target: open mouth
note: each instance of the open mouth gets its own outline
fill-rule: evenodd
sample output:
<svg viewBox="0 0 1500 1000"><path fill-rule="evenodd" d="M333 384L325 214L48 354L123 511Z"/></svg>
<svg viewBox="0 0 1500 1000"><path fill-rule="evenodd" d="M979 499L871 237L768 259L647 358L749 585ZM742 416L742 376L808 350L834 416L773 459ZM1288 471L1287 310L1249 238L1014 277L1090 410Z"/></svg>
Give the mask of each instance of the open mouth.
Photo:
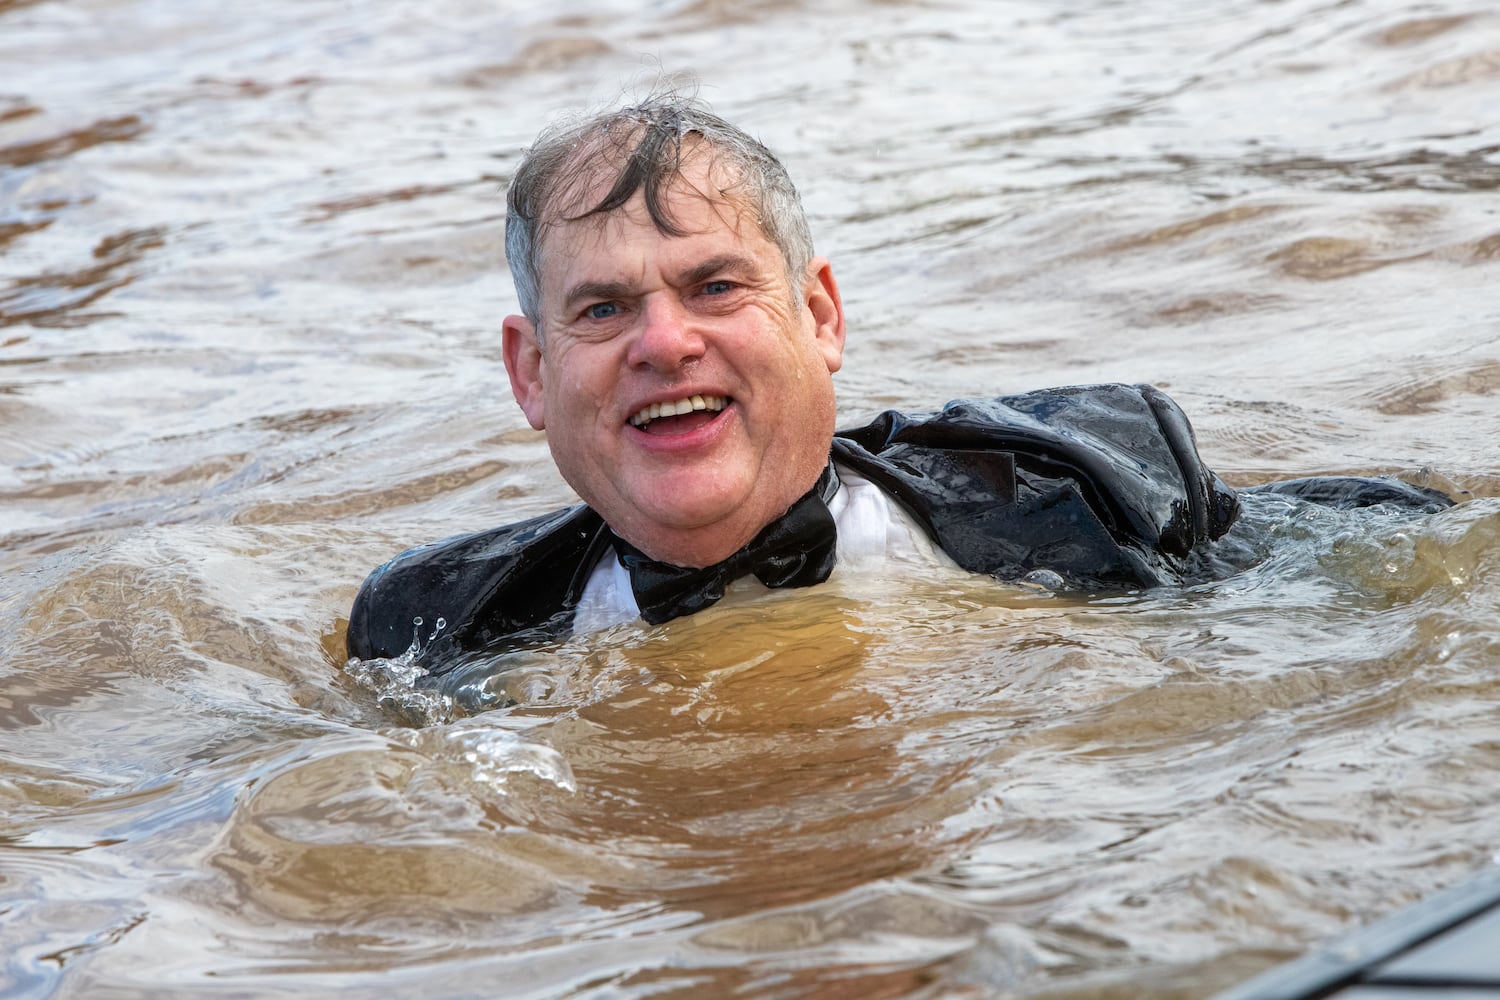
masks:
<svg viewBox="0 0 1500 1000"><path fill-rule="evenodd" d="M686 433L709 422L731 402L728 397L709 395L695 395L677 400L650 404L628 418L631 425L648 433L659 434L675 434Z"/></svg>

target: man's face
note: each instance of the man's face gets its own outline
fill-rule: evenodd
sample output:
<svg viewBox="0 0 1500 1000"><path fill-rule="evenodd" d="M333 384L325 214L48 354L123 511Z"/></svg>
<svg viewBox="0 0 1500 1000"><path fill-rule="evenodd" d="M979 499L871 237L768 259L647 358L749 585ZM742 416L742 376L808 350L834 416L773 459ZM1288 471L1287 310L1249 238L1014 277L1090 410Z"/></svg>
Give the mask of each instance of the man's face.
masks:
<svg viewBox="0 0 1500 1000"><path fill-rule="evenodd" d="M685 565L706 565L730 555L810 488L827 462L835 415L832 375L840 367L845 327L838 292L826 260L816 259L793 288L780 252L763 234L752 213L717 191L731 186L705 155L690 156L666 201L684 237L663 236L652 224L640 194L617 212L544 229L540 292L540 345L530 322L515 315L505 320L505 359L517 399L533 427L546 430L553 458L567 482L622 536L654 558Z"/></svg>

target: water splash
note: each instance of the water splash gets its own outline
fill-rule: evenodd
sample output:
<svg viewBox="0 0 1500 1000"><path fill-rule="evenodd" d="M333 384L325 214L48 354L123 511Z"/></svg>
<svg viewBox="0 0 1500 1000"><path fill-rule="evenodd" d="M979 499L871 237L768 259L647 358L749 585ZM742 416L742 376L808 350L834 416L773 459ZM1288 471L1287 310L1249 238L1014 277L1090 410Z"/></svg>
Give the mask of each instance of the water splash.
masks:
<svg viewBox="0 0 1500 1000"><path fill-rule="evenodd" d="M454 699L440 691L425 686L421 683L430 673L417 662L425 649L447 627L446 619L439 617L424 641L420 632L425 620L417 615L413 620L413 639L411 645L397 657L364 660L349 658L344 665L344 673L361 686L375 694L379 706L413 726L430 726L450 721L457 713Z"/></svg>
<svg viewBox="0 0 1500 1000"><path fill-rule="evenodd" d="M421 616L414 616L413 621L413 636L412 643L406 652L416 656L420 655L442 632L446 627L447 623L445 618L440 616L435 620L432 631L423 639L420 631L425 619Z"/></svg>

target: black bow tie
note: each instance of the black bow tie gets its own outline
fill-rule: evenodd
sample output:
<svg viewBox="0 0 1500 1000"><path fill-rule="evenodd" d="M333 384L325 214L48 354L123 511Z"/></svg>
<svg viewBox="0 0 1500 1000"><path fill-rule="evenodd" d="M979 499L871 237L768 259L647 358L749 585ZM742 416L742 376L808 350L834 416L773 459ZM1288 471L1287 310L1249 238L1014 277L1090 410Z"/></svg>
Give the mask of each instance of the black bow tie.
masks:
<svg viewBox="0 0 1500 1000"><path fill-rule="evenodd" d="M685 568L653 560L617 536L612 539L619 561L629 571L633 592L643 618L653 625L706 609L722 598L727 584L751 572L767 587L805 587L825 582L834 566L836 550L836 525L827 505L840 484L830 462L815 486L741 549L716 565L702 568Z"/></svg>

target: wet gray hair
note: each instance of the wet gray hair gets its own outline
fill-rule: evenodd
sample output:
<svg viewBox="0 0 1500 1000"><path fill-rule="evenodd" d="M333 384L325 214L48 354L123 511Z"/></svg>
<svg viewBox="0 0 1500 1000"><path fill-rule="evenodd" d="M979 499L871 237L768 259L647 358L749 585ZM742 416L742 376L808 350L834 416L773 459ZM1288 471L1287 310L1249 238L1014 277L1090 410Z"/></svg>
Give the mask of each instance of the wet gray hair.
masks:
<svg viewBox="0 0 1500 1000"><path fill-rule="evenodd" d="M687 235L667 209L666 196L681 174L685 153L697 154L699 142L684 148L684 140L695 137L715 160L715 167L729 167L736 188L719 191L753 213L764 236L781 251L794 296L813 256L812 241L800 199L783 165L763 144L715 114L695 97L659 92L635 105L566 121L545 129L525 155L507 190L506 254L523 314L540 327L541 235L547 226L610 214L625 205L640 191L653 224L665 236ZM578 204L585 194L614 177L607 193L593 206Z"/></svg>

